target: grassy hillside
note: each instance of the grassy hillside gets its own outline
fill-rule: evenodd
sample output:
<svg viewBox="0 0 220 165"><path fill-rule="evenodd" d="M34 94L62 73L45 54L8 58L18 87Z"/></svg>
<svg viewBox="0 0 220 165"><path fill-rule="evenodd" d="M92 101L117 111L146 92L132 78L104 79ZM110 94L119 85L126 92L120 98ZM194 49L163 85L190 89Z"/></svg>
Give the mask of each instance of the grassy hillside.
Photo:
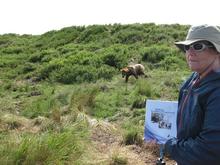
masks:
<svg viewBox="0 0 220 165"><path fill-rule="evenodd" d="M174 46L174 41L183 40L189 27L185 25L158 25L152 24L108 25L96 25L85 27L69 27L56 31L51 31L38 36L27 35L7 34L0 36L0 141L0 162L7 164L135 164L143 164L156 158L153 146L145 145L142 140L144 125L145 107L145 99L177 100L179 87L189 74L183 54ZM127 85L121 76L120 69L131 63L141 63L145 66L147 77L136 80L134 77L130 77Z"/></svg>

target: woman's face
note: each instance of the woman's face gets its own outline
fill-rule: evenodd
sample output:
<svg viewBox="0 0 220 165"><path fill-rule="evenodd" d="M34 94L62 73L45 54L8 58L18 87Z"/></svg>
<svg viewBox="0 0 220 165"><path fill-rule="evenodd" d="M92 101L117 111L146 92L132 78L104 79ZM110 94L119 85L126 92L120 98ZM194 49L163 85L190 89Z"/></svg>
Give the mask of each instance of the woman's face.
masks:
<svg viewBox="0 0 220 165"><path fill-rule="evenodd" d="M194 45L197 44L203 44L202 42L197 42L187 47L186 54L186 59L189 66L191 70L196 72L201 73L203 72L211 66L215 60L217 55L217 52L212 48L211 48L204 44L204 45Z"/></svg>

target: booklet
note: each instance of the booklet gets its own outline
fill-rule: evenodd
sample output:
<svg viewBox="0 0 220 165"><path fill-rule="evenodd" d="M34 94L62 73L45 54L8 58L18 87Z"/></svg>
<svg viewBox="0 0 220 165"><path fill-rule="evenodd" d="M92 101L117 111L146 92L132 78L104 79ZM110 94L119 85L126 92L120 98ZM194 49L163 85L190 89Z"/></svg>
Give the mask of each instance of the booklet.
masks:
<svg viewBox="0 0 220 165"><path fill-rule="evenodd" d="M177 130L176 121L177 114L178 102L176 101L170 101L152 100L147 100L146 103L146 111L145 120L144 139L146 141L155 141L159 144L163 144L169 139L173 137L176 137Z"/></svg>

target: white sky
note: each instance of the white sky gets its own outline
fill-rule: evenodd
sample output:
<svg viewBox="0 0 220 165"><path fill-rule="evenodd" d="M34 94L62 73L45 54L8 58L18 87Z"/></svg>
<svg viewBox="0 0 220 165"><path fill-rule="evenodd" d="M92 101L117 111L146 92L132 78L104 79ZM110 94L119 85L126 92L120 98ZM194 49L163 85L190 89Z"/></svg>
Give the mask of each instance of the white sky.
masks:
<svg viewBox="0 0 220 165"><path fill-rule="evenodd" d="M201 24L205 23L210 24L220 25L220 6L218 2L219 0L165 0L0 0L0 34L10 33L25 34L41 34L51 30L58 30L66 27L99 24L110 24L119 23L123 24L140 23L144 23L169 24L175 23L192 25L195 24Z"/></svg>

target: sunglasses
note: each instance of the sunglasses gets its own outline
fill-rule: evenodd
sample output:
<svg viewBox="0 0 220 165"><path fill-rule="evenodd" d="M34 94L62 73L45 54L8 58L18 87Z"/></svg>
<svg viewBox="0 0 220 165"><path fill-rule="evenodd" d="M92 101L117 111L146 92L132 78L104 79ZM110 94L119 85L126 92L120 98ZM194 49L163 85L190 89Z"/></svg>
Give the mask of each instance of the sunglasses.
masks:
<svg viewBox="0 0 220 165"><path fill-rule="evenodd" d="M184 49L185 53L187 50L188 52L191 47L194 51L199 52L200 52L206 49L207 48L213 48L214 46L209 44L203 43L193 43L195 44L188 45L184 45Z"/></svg>

